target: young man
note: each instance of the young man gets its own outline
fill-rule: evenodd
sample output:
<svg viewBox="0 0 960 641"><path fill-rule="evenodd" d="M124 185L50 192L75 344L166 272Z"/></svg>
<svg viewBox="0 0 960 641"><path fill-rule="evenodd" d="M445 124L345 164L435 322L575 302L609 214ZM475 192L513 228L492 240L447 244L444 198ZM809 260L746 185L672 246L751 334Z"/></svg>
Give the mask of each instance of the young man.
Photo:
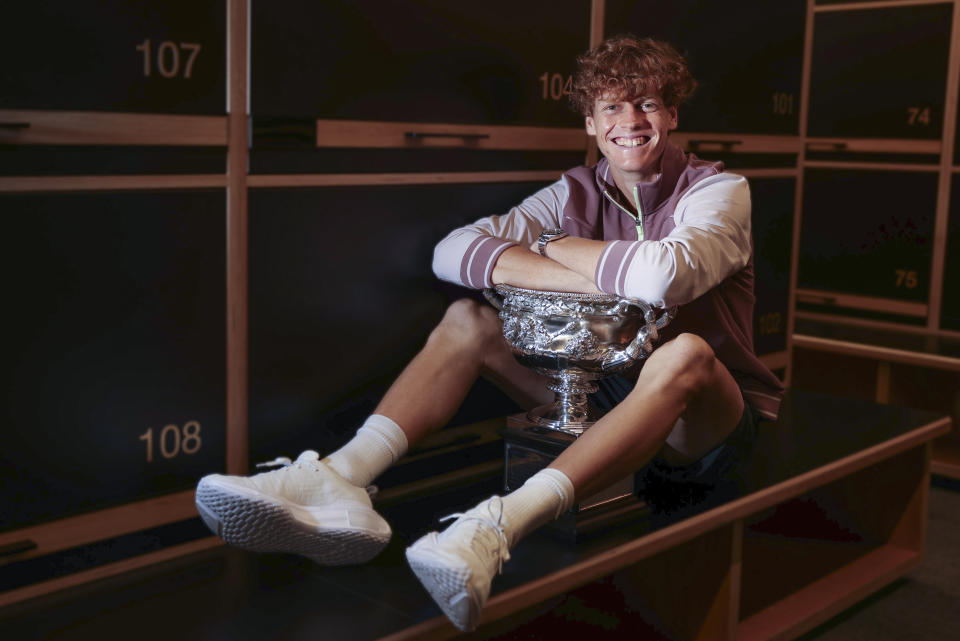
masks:
<svg viewBox="0 0 960 641"><path fill-rule="evenodd" d="M452 232L435 249L434 270L440 278L478 289L500 283L541 290L612 293L642 299L655 306L681 306L658 348L645 362L635 381L613 380L601 390L612 409L554 461L511 494L492 497L457 518L444 532L427 534L406 550L409 565L445 614L462 630L474 629L494 578L519 538L570 509L577 497L586 498L647 465L651 487L681 478L709 486L730 461L745 455L737 446L748 439L758 417L775 418L781 393L779 381L754 357L752 345L753 280L749 190L745 179L685 153L669 142L669 132L678 126L678 107L696 87L682 57L666 43L617 36L581 57L573 99L604 158L595 166L575 168L504 215L486 218ZM307 450L289 467L247 478L211 474L199 482L196 505L207 524L227 542L253 550L296 552L323 564L360 563L376 555L391 537L390 526L375 512L364 488L425 434L446 425L478 376L486 376L524 406L533 407L553 399L542 377L514 361L494 309L464 299L452 305L423 348L387 392L374 413L345 446L324 459Z"/></svg>

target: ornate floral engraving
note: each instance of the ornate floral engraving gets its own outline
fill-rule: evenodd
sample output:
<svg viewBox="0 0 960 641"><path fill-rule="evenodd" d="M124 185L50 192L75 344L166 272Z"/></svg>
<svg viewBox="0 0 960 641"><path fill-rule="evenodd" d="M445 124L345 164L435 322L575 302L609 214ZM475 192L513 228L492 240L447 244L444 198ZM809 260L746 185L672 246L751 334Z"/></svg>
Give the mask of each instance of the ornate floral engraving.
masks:
<svg viewBox="0 0 960 641"><path fill-rule="evenodd" d="M550 377L548 388L556 393L554 404L533 411L528 417L543 426L579 434L597 419L597 412L589 407L587 395L597 390L594 380L622 371L650 354L662 328L670 321L675 310L664 311L660 315L643 301L620 298L604 294L582 294L529 290L499 284L494 290L485 290L485 296L500 312L504 335L518 361Z"/></svg>

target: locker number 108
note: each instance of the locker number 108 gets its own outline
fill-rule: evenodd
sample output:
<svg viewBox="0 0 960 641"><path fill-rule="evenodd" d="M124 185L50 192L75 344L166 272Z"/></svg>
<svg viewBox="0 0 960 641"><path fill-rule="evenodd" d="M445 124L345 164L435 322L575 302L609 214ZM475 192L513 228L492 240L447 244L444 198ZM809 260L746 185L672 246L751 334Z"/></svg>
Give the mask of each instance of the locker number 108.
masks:
<svg viewBox="0 0 960 641"><path fill-rule="evenodd" d="M201 425L196 421L189 421L181 427L173 424L167 425L158 431L151 427L139 436L139 440L145 442L146 462L153 462L157 451L163 459L173 458L181 454L191 455L198 452L202 445L201 432Z"/></svg>

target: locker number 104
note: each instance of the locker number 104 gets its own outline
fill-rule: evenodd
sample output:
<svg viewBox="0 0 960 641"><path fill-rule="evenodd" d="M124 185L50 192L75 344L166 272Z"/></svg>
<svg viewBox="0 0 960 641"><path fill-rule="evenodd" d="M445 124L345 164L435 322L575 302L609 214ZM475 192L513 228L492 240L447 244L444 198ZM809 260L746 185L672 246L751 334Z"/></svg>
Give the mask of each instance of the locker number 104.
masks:
<svg viewBox="0 0 960 641"><path fill-rule="evenodd" d="M170 459L182 454L191 455L197 453L202 446L201 431L201 425L196 421L189 421L182 426L172 424L168 425L157 431L152 427L148 428L144 433L140 435L138 440L143 441L145 445L146 463L154 462L156 452L164 459Z"/></svg>

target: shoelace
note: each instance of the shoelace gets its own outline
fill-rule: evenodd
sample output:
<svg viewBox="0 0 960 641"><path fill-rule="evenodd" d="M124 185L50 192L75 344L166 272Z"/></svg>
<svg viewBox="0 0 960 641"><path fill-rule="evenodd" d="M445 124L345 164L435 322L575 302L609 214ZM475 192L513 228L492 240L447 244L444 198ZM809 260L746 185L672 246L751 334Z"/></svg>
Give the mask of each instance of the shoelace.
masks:
<svg viewBox="0 0 960 641"><path fill-rule="evenodd" d="M262 469L266 468L270 470L277 468L285 468L295 464L289 457L279 456L272 460L254 464L257 469ZM368 485L365 489L369 497L372 499L378 494L379 490L378 486L374 485Z"/></svg>
<svg viewBox="0 0 960 641"><path fill-rule="evenodd" d="M496 548L498 563L497 574L502 573L503 562L510 559L508 540L502 526L503 508L502 498L495 496L486 502L487 514L480 513L454 513L438 519L442 522L461 518L465 521L475 520L489 527L495 534L496 543L488 546L488 551ZM474 533L474 541L479 532L491 533L487 528L478 528ZM490 536L483 536L483 542L490 542ZM499 512L495 513L493 507L494 502L498 506Z"/></svg>
<svg viewBox="0 0 960 641"><path fill-rule="evenodd" d="M279 456L272 460L258 463L254 465L258 469L266 468L285 467L292 465L292 460L287 457Z"/></svg>

